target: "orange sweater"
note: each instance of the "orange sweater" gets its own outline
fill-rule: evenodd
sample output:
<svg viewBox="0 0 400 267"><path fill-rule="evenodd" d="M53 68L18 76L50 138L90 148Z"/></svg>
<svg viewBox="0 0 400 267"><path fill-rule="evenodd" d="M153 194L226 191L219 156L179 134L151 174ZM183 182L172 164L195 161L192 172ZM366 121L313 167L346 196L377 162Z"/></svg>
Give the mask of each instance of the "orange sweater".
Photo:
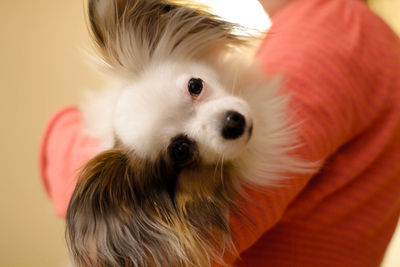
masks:
<svg viewBox="0 0 400 267"><path fill-rule="evenodd" d="M272 188L266 193L248 190L251 201L240 202L244 214L249 220L238 219L232 216L231 222L234 239L242 259L226 259L241 266L377 266L381 261L387 245L395 228L400 211L400 41L393 32L359 0L296 0L273 17L273 25L260 51L266 73L284 74L286 83L284 90L292 95L291 105L297 121L303 121L300 128L301 139L305 145L294 152L308 160L323 160L324 164L316 174L295 177L286 181L284 186ZM65 216L67 205L75 185L74 176L78 167L98 151L97 141L84 135L81 115L75 107L59 112L51 121L44 136L41 152L41 167L44 184L54 204L58 215Z"/></svg>

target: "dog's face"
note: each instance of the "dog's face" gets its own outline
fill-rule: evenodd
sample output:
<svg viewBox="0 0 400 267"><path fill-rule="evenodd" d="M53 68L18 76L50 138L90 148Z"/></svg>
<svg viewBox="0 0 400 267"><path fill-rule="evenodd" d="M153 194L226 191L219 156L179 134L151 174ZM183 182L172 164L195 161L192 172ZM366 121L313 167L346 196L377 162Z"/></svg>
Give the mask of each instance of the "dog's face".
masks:
<svg viewBox="0 0 400 267"><path fill-rule="evenodd" d="M141 162L145 162L151 168L157 169L160 165L168 165L154 179L163 185L175 206L186 211L190 209L195 210L198 215L211 216L200 206L207 199L215 200L216 190L222 190L221 185L225 184L229 193L234 190L237 182L231 174L231 163L243 153L252 137L253 127L253 121L249 105L243 99L232 94L221 82L217 72L210 67L194 62L166 62L153 65L138 78L123 89L115 107L114 116L114 128L116 143L116 148L128 151L128 156L136 159L132 162L137 169ZM227 207L223 205L218 212L223 212ZM170 170L174 175L167 175L166 169ZM142 177L150 183L152 178ZM228 196L224 196L224 201L228 201ZM197 215L191 213L192 218Z"/></svg>
<svg viewBox="0 0 400 267"><path fill-rule="evenodd" d="M181 63L166 62L153 65L139 78L124 88L116 105L114 116L114 126L116 137L121 144L134 151L139 157L151 160L158 158L162 154L168 153L173 162L179 165L185 165L194 161L204 164L215 164L222 159L229 161L238 156L245 148L252 135L253 122L251 112L248 104L240 98L232 95L221 83L217 73L209 67L191 62Z"/></svg>

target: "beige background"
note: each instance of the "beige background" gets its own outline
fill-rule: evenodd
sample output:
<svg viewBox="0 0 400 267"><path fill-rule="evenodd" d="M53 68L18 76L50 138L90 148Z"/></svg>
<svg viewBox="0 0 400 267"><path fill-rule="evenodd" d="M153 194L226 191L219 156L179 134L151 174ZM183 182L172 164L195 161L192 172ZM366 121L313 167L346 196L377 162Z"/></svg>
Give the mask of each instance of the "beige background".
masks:
<svg viewBox="0 0 400 267"><path fill-rule="evenodd" d="M101 87L101 79L85 64L81 47L89 47L83 9L83 0L0 0L0 116L2 128L0 132L0 164L1 169L0 206L0 266L33 266L50 267L65 266L69 263L64 241L64 221L55 217L50 203L45 193L38 175L37 158L40 136L46 122L54 111L63 106L80 102L82 92L89 88ZM400 32L400 0L377 0L370 3L379 12ZM393 245L386 266L400 266L400 236L397 244Z"/></svg>

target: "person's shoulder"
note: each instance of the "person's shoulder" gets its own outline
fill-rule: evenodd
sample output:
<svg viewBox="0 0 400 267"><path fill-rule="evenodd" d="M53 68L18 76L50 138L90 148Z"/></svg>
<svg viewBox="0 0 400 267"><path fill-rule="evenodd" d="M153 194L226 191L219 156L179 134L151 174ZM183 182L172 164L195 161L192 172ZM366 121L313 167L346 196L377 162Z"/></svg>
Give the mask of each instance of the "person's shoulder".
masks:
<svg viewBox="0 0 400 267"><path fill-rule="evenodd" d="M318 73L329 71L329 66L335 66L348 73L352 73L351 69L365 69L367 65L372 68L376 65L384 65L394 57L400 58L399 51L400 47L398 37L380 18L375 15L363 1L359 0L297 0L290 4L273 18L273 24L259 50L259 56L269 69L273 70L281 66L285 73L293 69L297 72L296 66L304 70L304 66L309 66L315 72L317 66L326 66L322 68L317 68ZM375 58L380 58L379 63Z"/></svg>
<svg viewBox="0 0 400 267"><path fill-rule="evenodd" d="M300 27L307 31L311 30L319 32L328 32L332 29L340 30L342 34L350 33L353 29L357 29L364 26L366 31L374 31L378 29L391 32L390 28L386 24L386 23L373 12L364 1L360 0L294 0L279 12L272 17L273 26L271 30L299 31ZM367 25L370 27L365 27Z"/></svg>

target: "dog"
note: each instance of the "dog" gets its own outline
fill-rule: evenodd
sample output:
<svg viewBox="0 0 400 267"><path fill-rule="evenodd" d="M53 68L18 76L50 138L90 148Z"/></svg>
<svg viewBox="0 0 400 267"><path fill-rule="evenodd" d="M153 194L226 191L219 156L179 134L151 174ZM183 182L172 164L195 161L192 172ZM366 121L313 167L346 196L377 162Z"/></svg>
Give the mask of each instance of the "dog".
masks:
<svg viewBox="0 0 400 267"><path fill-rule="evenodd" d="M288 110L289 97L279 93L280 80L267 78L260 65L250 54L253 38L237 33L238 26L223 20L202 9L181 2L162 0L88 0L88 17L92 35L99 52L103 68L113 81L109 89L92 97L82 108L89 133L103 142L102 152L87 163L82 169L67 211L66 230L67 241L76 266L209 266L213 263L224 264L224 251L234 251L229 222L229 216L241 216L236 200L244 195L243 186L261 188L278 184L288 173L302 170L304 164L289 153L296 144L296 127L289 125L290 116Z"/></svg>

